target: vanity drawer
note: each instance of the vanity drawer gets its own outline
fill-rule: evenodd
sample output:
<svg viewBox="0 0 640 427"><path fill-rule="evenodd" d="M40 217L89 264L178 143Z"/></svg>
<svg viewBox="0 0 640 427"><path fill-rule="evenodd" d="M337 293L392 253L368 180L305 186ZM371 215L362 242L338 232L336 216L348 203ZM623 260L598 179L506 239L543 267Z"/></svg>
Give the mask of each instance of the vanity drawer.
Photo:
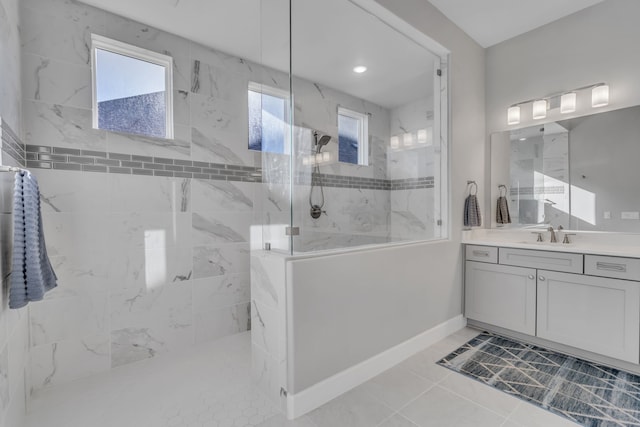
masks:
<svg viewBox="0 0 640 427"><path fill-rule="evenodd" d="M486 246L466 245L466 260L471 261L475 261L489 263L494 263L494 264L498 262L498 247Z"/></svg>
<svg viewBox="0 0 640 427"><path fill-rule="evenodd" d="M594 276L609 277L629 280L640 281L640 259L618 257L591 255L585 255L585 274Z"/></svg>
<svg viewBox="0 0 640 427"><path fill-rule="evenodd" d="M571 253L533 250L506 248L499 248L499 263L501 264L541 269L554 271L583 274L583 255Z"/></svg>

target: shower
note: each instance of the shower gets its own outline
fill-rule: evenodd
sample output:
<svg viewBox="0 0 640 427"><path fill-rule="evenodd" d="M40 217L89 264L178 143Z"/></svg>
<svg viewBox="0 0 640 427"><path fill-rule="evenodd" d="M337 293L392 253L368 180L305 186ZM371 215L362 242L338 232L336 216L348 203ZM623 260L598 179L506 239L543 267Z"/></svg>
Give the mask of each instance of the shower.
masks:
<svg viewBox="0 0 640 427"><path fill-rule="evenodd" d="M323 208L325 201L322 180L320 174L320 165L318 161L314 162L311 179L311 186L309 196L310 214L313 219L317 219L324 213ZM315 154L320 154L323 147L330 142L332 136L324 135L318 140L318 132L315 130L313 134L315 142ZM319 204L314 204L313 199L314 190L316 186L319 186L320 192L320 200Z"/></svg>

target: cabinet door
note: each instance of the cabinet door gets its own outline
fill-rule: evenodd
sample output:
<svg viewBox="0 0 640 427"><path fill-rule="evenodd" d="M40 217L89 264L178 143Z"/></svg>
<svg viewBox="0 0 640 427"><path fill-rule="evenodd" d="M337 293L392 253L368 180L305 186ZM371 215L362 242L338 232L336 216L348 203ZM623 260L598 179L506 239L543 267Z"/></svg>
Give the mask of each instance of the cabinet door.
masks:
<svg viewBox="0 0 640 427"><path fill-rule="evenodd" d="M629 281L538 270L538 296L537 335L542 338L634 363L639 363L640 337L640 282Z"/></svg>
<svg viewBox="0 0 640 427"><path fill-rule="evenodd" d="M467 318L483 322L526 334L535 335L536 269L508 266L467 261L465 277L465 314Z"/></svg>

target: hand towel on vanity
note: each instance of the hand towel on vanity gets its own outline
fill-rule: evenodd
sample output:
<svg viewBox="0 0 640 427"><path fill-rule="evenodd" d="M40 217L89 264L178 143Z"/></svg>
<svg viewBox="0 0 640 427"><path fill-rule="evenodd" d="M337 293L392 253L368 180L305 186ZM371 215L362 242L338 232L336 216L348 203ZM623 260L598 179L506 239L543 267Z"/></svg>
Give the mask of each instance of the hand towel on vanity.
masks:
<svg viewBox="0 0 640 427"><path fill-rule="evenodd" d="M508 202L505 196L501 196L497 198L496 217L496 222L499 224L510 224L511 220L509 211Z"/></svg>
<svg viewBox="0 0 640 427"><path fill-rule="evenodd" d="M25 306L28 302L42 300L45 292L57 286L57 278L50 263L46 250L40 208L39 187L35 178L29 171L18 171L15 176L13 204L13 227L14 231L13 240L12 270L10 278L9 308L20 308Z"/></svg>
<svg viewBox="0 0 640 427"><path fill-rule="evenodd" d="M475 194L471 194L465 199L464 214L464 226L470 227L481 226L481 214L478 202L477 196Z"/></svg>

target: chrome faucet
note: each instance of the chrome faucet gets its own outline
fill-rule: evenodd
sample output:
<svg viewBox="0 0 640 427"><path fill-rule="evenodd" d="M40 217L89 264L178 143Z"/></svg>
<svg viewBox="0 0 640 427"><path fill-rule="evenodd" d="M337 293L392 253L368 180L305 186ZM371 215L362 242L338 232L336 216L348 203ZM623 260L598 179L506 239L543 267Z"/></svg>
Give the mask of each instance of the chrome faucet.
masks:
<svg viewBox="0 0 640 427"><path fill-rule="evenodd" d="M548 231L550 232L550 243L557 243L557 238L554 230L552 226L549 226L547 230Z"/></svg>

